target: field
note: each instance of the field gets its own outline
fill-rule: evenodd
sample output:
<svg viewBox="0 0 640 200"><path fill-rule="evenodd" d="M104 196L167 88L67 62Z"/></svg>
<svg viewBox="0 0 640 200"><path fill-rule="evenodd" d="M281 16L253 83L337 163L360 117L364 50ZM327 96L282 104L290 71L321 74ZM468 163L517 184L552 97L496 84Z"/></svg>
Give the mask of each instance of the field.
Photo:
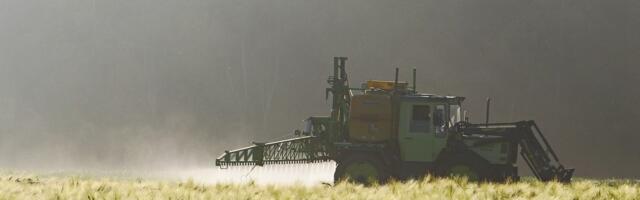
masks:
<svg viewBox="0 0 640 200"><path fill-rule="evenodd" d="M31 175L23 173L2 172L0 176L0 199L158 199L640 199L640 183L627 180L593 180L579 179L570 184L553 183L542 183L529 178L516 183L495 184L489 183L471 183L462 178L442 179L437 179L429 177L419 181L395 182L382 186L364 187L360 185L341 183L334 186L327 184L304 185L286 184L261 184L251 183L233 184L227 183L207 184L189 180L184 181L147 178L149 179L121 177L58 175Z"/></svg>

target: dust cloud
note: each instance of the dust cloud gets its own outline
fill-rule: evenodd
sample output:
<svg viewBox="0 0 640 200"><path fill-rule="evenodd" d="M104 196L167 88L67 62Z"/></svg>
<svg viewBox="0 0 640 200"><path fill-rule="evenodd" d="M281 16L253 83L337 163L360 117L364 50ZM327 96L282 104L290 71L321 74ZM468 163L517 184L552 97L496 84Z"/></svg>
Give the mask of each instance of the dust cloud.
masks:
<svg viewBox="0 0 640 200"><path fill-rule="evenodd" d="M153 0L54 0L0 0L0 168L10 169L109 170L161 170L169 168L213 168L213 159L224 150L247 145L252 141L266 141L289 134L309 115L328 115L328 102L324 98L325 79L330 72L332 56L349 56L347 65L353 85L368 79L392 79L393 68L400 67L402 79L409 79L410 68L418 68L418 89L424 92L468 97L466 105L474 122L484 121L484 98L493 97L492 121L536 120L556 150L565 165L577 168L577 176L640 178L636 123L640 122L640 93L637 88L640 82L640 2L629 0L599 1L572 0L550 1L515 1L499 0L477 1L383 1L379 0L327 1L244 0L236 1L201 0L181 1Z"/></svg>

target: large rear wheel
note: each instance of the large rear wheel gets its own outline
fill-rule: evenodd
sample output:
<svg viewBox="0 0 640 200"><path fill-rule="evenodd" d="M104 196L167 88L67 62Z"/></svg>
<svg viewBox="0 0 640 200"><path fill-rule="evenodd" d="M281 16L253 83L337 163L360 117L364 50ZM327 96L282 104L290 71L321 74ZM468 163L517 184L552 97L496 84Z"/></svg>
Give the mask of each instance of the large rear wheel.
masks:
<svg viewBox="0 0 640 200"><path fill-rule="evenodd" d="M380 159L378 156L376 156L365 154L353 154L348 156L344 159L338 161L335 173L334 174L334 180L336 183L340 181L348 181L361 184L370 185L376 183L384 183L389 177L388 169Z"/></svg>

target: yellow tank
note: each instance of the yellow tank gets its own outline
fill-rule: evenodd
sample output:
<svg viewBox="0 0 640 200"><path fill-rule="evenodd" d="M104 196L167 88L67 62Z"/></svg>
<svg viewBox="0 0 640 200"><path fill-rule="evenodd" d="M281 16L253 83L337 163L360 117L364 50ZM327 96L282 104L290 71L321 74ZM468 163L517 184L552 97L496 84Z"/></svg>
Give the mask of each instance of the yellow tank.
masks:
<svg viewBox="0 0 640 200"><path fill-rule="evenodd" d="M351 98L349 129L349 136L351 140L363 142L381 142L390 139L391 135L392 118L391 103L391 98L387 95L378 95L366 94L364 95L356 95Z"/></svg>
<svg viewBox="0 0 640 200"><path fill-rule="evenodd" d="M373 88L385 90L393 90L394 88L394 82L392 81L371 80L370 80L368 80L366 84L367 86L367 88ZM407 88L408 84L407 82L398 82L398 89L399 89L403 90Z"/></svg>

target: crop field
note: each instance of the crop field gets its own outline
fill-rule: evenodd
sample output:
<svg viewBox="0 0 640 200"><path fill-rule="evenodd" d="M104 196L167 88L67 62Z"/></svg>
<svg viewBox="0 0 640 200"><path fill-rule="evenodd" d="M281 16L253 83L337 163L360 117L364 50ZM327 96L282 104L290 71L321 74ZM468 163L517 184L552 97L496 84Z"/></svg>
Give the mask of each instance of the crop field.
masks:
<svg viewBox="0 0 640 200"><path fill-rule="evenodd" d="M191 180L144 179L140 178L125 177L57 175L35 175L31 174L3 172L0 176L0 199L158 199L640 199L640 183L629 180L595 180L579 179L570 184L564 184L555 182L545 183L528 178L519 182L498 184L494 183L472 183L463 178L439 179L428 177L422 180L401 182L393 182L388 184L368 187L346 183L340 183L334 186L329 184L302 185L290 184L224 183L203 183Z"/></svg>

